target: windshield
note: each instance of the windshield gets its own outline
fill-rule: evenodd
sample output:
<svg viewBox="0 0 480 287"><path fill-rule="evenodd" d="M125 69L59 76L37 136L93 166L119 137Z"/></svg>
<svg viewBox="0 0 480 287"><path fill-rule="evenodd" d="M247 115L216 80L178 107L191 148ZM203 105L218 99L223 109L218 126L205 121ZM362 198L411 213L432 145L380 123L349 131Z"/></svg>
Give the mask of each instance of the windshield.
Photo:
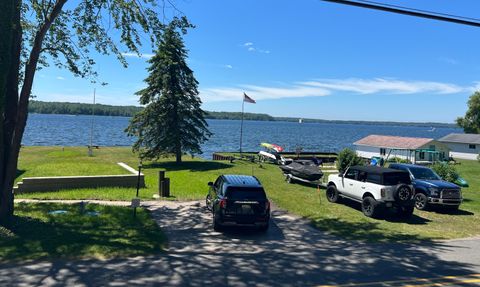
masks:
<svg viewBox="0 0 480 287"><path fill-rule="evenodd" d="M241 187L229 187L226 192L226 197L233 200L262 200L266 199L266 195L263 189L263 188Z"/></svg>
<svg viewBox="0 0 480 287"><path fill-rule="evenodd" d="M426 168L410 168L410 172L411 172L415 179L428 180L440 180L440 178L433 170Z"/></svg>
<svg viewBox="0 0 480 287"><path fill-rule="evenodd" d="M411 182L409 174L406 172L399 172L397 173L388 173L384 174L384 180L383 184L388 186L400 184L410 184Z"/></svg>

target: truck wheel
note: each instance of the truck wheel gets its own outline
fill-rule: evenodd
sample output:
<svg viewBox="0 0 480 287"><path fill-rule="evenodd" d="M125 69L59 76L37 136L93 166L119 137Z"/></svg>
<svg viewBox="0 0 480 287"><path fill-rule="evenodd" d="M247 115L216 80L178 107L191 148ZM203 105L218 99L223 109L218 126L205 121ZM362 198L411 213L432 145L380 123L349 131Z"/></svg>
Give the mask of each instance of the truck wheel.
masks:
<svg viewBox="0 0 480 287"><path fill-rule="evenodd" d="M363 212L365 216L373 218L377 218L379 216L380 212L379 207L377 201L373 198L369 196L366 196L362 201L361 207Z"/></svg>
<svg viewBox="0 0 480 287"><path fill-rule="evenodd" d="M412 206L403 206L398 208L398 215L402 218L410 218L412 215L414 211L414 207Z"/></svg>
<svg viewBox="0 0 480 287"><path fill-rule="evenodd" d="M206 208L208 211L212 211L212 209L213 201L211 196L210 193L208 193L205 200L206 202Z"/></svg>
<svg viewBox="0 0 480 287"><path fill-rule="evenodd" d="M398 186L395 192L395 199L401 202L406 202L410 200L412 196L412 191L411 189L408 185L402 184Z"/></svg>
<svg viewBox="0 0 480 287"><path fill-rule="evenodd" d="M336 203L340 200L338 191L335 185L331 185L327 187L326 194L327 200L332 203Z"/></svg>
<svg viewBox="0 0 480 287"><path fill-rule="evenodd" d="M424 211L429 209L429 207L428 200L426 195L422 193L417 193L415 196L415 206L418 210L422 210Z"/></svg>
<svg viewBox="0 0 480 287"><path fill-rule="evenodd" d="M222 230L222 227L218 222L215 215L213 217L213 227L214 231L217 231L218 232Z"/></svg>

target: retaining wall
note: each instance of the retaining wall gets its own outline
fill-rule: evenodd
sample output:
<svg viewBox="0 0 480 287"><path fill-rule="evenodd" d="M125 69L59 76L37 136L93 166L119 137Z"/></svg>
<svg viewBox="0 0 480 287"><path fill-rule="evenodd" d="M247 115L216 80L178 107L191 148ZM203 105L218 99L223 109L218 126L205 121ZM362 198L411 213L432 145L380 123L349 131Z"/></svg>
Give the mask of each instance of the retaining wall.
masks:
<svg viewBox="0 0 480 287"><path fill-rule="evenodd" d="M57 191L63 189L93 188L102 187L137 187L138 171L123 163L117 163L131 173L124 175L111 175L89 176L69 176L47 177L29 177L23 178L21 183L20 181L14 189L15 194L29 192L52 191ZM145 187L144 173L140 173L140 187Z"/></svg>

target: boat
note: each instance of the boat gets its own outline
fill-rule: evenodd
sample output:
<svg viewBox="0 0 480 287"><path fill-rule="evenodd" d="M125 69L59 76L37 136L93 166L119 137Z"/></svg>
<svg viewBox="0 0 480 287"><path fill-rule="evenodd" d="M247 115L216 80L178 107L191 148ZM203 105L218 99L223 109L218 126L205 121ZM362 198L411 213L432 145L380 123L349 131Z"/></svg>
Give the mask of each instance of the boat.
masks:
<svg viewBox="0 0 480 287"><path fill-rule="evenodd" d="M278 167L282 170L284 174L289 175L310 181L315 181L320 179L323 175L323 173L313 161L309 160L295 160L290 163L282 165Z"/></svg>
<svg viewBox="0 0 480 287"><path fill-rule="evenodd" d="M300 118L298 121L300 124L303 123L303 118Z"/></svg>

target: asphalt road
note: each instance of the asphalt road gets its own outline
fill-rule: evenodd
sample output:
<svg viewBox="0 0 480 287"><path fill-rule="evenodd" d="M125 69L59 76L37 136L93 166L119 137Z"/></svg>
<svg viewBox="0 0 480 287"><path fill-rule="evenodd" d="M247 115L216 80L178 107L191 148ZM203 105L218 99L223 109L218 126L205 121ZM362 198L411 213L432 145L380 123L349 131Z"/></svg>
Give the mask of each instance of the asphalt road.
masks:
<svg viewBox="0 0 480 287"><path fill-rule="evenodd" d="M280 210L274 210L271 228L265 233L250 230L214 232L211 226L211 216L200 202L164 202L160 203L147 203L154 217L166 232L170 242L167 252L153 256L106 260L48 261L0 264L0 286L106 286L277 286L330 286L334 285L357 286L480 286L480 239L433 242L423 245L391 243L369 243L343 240L326 234L313 228L305 221Z"/></svg>

